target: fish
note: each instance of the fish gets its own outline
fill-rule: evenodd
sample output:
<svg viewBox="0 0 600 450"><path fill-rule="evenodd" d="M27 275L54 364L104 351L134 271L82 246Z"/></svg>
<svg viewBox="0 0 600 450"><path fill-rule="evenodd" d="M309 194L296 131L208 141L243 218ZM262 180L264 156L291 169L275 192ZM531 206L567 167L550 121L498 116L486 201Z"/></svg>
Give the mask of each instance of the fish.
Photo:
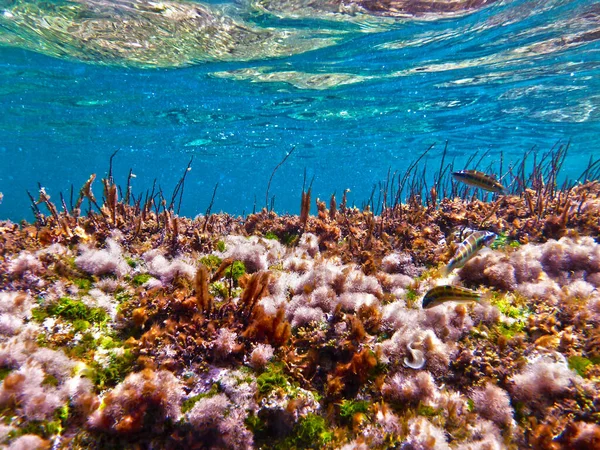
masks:
<svg viewBox="0 0 600 450"><path fill-rule="evenodd" d="M443 276L447 275L456 268L460 268L482 248L487 245L489 245L498 237L495 233L488 231L474 231L460 244L455 254L442 271Z"/></svg>
<svg viewBox="0 0 600 450"><path fill-rule="evenodd" d="M497 193L506 193L506 188L493 176L474 170L462 170L457 172L453 172L452 175L455 179L471 186L478 187L485 190Z"/></svg>
<svg viewBox="0 0 600 450"><path fill-rule="evenodd" d="M442 285L433 288L427 292L423 298L422 305L422 309L428 309L449 301L462 302L460 303L471 302L478 302L482 297L481 293L468 289L456 286L448 285Z"/></svg>

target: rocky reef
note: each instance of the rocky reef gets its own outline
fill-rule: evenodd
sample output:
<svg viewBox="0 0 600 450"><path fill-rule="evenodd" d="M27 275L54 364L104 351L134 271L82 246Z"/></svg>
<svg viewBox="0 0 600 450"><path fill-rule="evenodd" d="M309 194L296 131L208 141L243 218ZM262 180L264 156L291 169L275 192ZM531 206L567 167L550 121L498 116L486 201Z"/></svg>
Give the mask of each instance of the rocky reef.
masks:
<svg viewBox="0 0 600 450"><path fill-rule="evenodd" d="M0 223L0 443L10 448L181 448L502 449L588 449L600 446L600 333L600 247L599 243L600 185L594 181L561 190L536 181L535 170L531 178L517 177L523 189L486 201L459 187L442 182L442 174L426 195L413 184L407 202L383 200L380 213L374 214L373 202L361 209L348 207L347 200L316 201L317 213L311 216L311 191L303 192L300 216L281 216L267 209L244 218L209 212L192 220L177 215L174 207L183 180L170 203L156 194L133 196L129 188L119 189L110 175L103 180L103 202L95 199L92 176L73 205L59 209L43 189L34 201L35 223ZM491 248L484 248L461 268L443 279L441 268L452 256L459 240L456 229L487 229L500 235ZM447 303L423 310L420 300L429 289L442 283L478 289L484 299L468 304Z"/></svg>

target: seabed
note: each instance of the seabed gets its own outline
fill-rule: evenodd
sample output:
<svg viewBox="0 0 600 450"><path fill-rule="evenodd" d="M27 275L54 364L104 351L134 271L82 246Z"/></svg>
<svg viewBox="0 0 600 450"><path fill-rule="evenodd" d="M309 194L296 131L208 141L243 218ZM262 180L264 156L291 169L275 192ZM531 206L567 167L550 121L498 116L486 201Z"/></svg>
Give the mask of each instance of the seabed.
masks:
<svg viewBox="0 0 600 450"><path fill-rule="evenodd" d="M103 201L94 198L92 179L83 187L76 205L57 207L43 190L32 202L36 215L35 223L0 222L0 373L1 443L12 449L55 448L324 449L600 449L600 292L600 184L591 181L557 190L554 169L520 177L509 194L479 198L474 191L442 180L443 170L430 190L411 183L406 203L386 194L377 209L373 200L362 208L349 207L346 200L316 201L316 214L311 214L311 189L303 193L301 215L278 215L267 208L243 218L209 212L192 220L176 214L177 199L183 194L183 182L169 203L155 194L133 197L128 186L123 195L110 175L103 180ZM461 268L442 279L442 270L469 228L491 230L499 236L491 248L484 248ZM466 287L483 293L483 300L464 305L450 302L424 310L421 301L426 291L442 283Z"/></svg>

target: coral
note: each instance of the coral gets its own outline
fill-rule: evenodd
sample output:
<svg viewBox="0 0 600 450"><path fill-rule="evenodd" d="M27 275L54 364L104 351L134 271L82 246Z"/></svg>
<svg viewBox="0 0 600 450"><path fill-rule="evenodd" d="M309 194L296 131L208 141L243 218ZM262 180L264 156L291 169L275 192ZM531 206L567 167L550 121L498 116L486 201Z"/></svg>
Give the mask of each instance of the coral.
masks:
<svg viewBox="0 0 600 450"><path fill-rule="evenodd" d="M23 435L14 440L7 448L7 450L45 450L51 448L50 442L47 441L35 435L31 435Z"/></svg>
<svg viewBox="0 0 600 450"><path fill-rule="evenodd" d="M193 265L182 259L176 258L170 261L162 255L160 249L156 249L147 252L142 255L142 257L146 265L148 273L160 279L163 284L168 284L178 277L184 277L190 280L194 278L196 271Z"/></svg>
<svg viewBox="0 0 600 450"><path fill-rule="evenodd" d="M0 423L0 442L3 442L7 440L11 433L15 431L15 428L9 425L3 424L5 423Z"/></svg>
<svg viewBox="0 0 600 450"><path fill-rule="evenodd" d="M510 391L514 399L524 402L532 408L552 402L555 398L567 395L570 390L577 384L581 383L581 378L573 371L569 369L566 363L554 362L550 359L543 357L539 357L528 364L523 371L511 378L511 382Z"/></svg>
<svg viewBox="0 0 600 450"><path fill-rule="evenodd" d="M386 304L382 308L382 324L385 330L395 330L412 323L416 323L420 317L420 313L416 310L406 308L406 303L402 300Z"/></svg>
<svg viewBox="0 0 600 450"><path fill-rule="evenodd" d="M400 447L403 450L450 450L450 446L448 444L443 430L435 426L425 418L419 417L410 420L408 424L409 429L407 438Z"/></svg>
<svg viewBox="0 0 600 450"><path fill-rule="evenodd" d="M10 373L3 381L0 390L0 405L17 407L28 420L46 420L51 418L57 408L62 405L66 397L65 393L51 386L44 386L46 375L42 368L39 364L27 362L17 370Z"/></svg>
<svg viewBox="0 0 600 450"><path fill-rule="evenodd" d="M370 448L363 442L361 442L353 441L347 444L346 444L339 448L339 450L367 450Z"/></svg>
<svg viewBox="0 0 600 450"><path fill-rule="evenodd" d="M29 272L33 274L38 274L43 273L44 267L37 257L29 252L24 251L9 263L8 267L8 271L11 275L16 276L22 275L26 272Z"/></svg>
<svg viewBox="0 0 600 450"><path fill-rule="evenodd" d="M27 294L19 292L0 292L0 335L7 336L11 336L18 333L23 325L25 320L30 318L33 305L33 301Z"/></svg>
<svg viewBox="0 0 600 450"><path fill-rule="evenodd" d="M434 330L437 336L445 340L453 341L457 341L464 335L470 331L474 324L469 314L466 306L460 304L456 305L448 304L441 307L426 310L424 319L421 320L424 326Z"/></svg>
<svg viewBox="0 0 600 450"><path fill-rule="evenodd" d="M129 374L124 381L106 394L103 400L103 406L97 410L89 417L88 422L91 427L103 430L109 430L119 434L129 434L139 432L143 430L155 432L164 426L164 420L177 421L181 414L181 404L183 396L183 391L181 383L171 372L164 370L156 372L150 369L146 369L141 372Z"/></svg>
<svg viewBox="0 0 600 450"><path fill-rule="evenodd" d="M228 236L226 240L226 248L223 254L225 258L242 261L249 273L268 270L269 266L276 263L284 252L284 248L276 241L268 239L263 239L253 236L249 238L245 238L240 236Z"/></svg>
<svg viewBox="0 0 600 450"><path fill-rule="evenodd" d="M325 317L325 313L319 308L314 308L303 306L301 306L294 310L291 319L291 324L294 328L312 323L317 323L323 321Z"/></svg>
<svg viewBox="0 0 600 450"><path fill-rule="evenodd" d="M597 424L581 422L570 422L556 441L561 444L563 449L582 450L593 449L600 448L600 426Z"/></svg>
<svg viewBox="0 0 600 450"><path fill-rule="evenodd" d="M422 371L414 375L404 375L401 373L396 373L383 384L382 391L383 396L390 401L402 403L416 404L419 402L432 403L436 401L440 394L432 376L426 372Z"/></svg>
<svg viewBox="0 0 600 450"><path fill-rule="evenodd" d="M412 256L408 253L398 253L394 252L387 255L381 260L381 267L383 271L392 274L401 274L413 278L419 276L424 270L424 268L415 266Z"/></svg>
<svg viewBox="0 0 600 450"><path fill-rule="evenodd" d="M493 286L503 290L514 290L517 285L515 270L513 266L509 263L509 258L504 254L486 248L481 251L464 265L464 266L458 273L461 279L468 284L477 285L484 284Z"/></svg>
<svg viewBox="0 0 600 450"><path fill-rule="evenodd" d="M112 296L108 295L98 288L94 288L89 291L88 295L82 297L82 301L89 307L93 309L96 308L100 308L107 312L110 317L114 320L117 314L117 303Z"/></svg>
<svg viewBox="0 0 600 450"><path fill-rule="evenodd" d="M223 419L227 410L231 406L226 394L219 394L211 397L203 398L196 402L193 408L186 415L187 419L192 426L199 430L205 430L211 428L216 428Z"/></svg>
<svg viewBox="0 0 600 450"><path fill-rule="evenodd" d="M376 297L372 294L363 292L353 293L345 292L339 296L338 300L340 305L344 311L350 311L357 312L361 307L366 306L371 307L377 305L378 301Z"/></svg>
<svg viewBox="0 0 600 450"><path fill-rule="evenodd" d="M474 404L475 410L484 418L492 421L497 425L506 427L513 422L514 412L510 404L510 399L508 393L502 389L488 382L483 388L477 389L472 393L471 398Z"/></svg>
<svg viewBox="0 0 600 450"><path fill-rule="evenodd" d="M303 233L303 234L298 243L297 248L299 252L303 252L312 258L315 258L316 255L319 254L319 245L318 238L315 234L311 233Z"/></svg>
<svg viewBox="0 0 600 450"><path fill-rule="evenodd" d="M274 353L273 347L268 344L258 344L252 351L250 355L249 362L250 366L256 369L261 369L265 367L270 359L273 357Z"/></svg>
<svg viewBox="0 0 600 450"><path fill-rule="evenodd" d="M91 274L96 275L113 274L122 277L130 272L130 268L122 255L122 250L119 244L113 239L106 239L106 249L95 249L85 246L81 246L81 254L75 260L75 264L81 269Z"/></svg>
<svg viewBox="0 0 600 450"><path fill-rule="evenodd" d="M242 346L236 343L237 336L235 333L225 328L221 328L218 332L217 336L212 344L213 351L215 358L219 360L223 360L227 358L230 354L238 352L242 349Z"/></svg>
<svg viewBox="0 0 600 450"><path fill-rule="evenodd" d="M470 439L463 443L457 446L457 450L502 450L506 448L505 441L498 427L488 420L483 419L479 419L473 427Z"/></svg>
<svg viewBox="0 0 600 450"><path fill-rule="evenodd" d="M229 448L237 450L248 449L253 448L253 436L245 426L244 422L246 415L241 413L239 409L234 407L225 394L217 394L217 395L200 399L186 415L187 420L191 425L196 433L203 437L208 442L212 442L211 448Z"/></svg>

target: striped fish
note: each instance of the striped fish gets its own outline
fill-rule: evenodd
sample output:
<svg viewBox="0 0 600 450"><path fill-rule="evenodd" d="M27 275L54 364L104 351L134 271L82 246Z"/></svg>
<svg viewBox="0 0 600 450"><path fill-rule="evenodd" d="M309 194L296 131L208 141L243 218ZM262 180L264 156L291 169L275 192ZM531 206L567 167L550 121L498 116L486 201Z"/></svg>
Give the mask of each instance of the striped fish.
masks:
<svg viewBox="0 0 600 450"><path fill-rule="evenodd" d="M456 268L460 268L482 248L487 245L489 245L495 240L497 236L495 233L488 231L475 231L467 237L459 246L455 254L442 271L443 276L447 275Z"/></svg>
<svg viewBox="0 0 600 450"><path fill-rule="evenodd" d="M445 302L452 301L461 303L478 301L483 297L480 293L461 287L449 285L441 285L433 288L426 293L423 299L422 304L423 309L426 309L438 306Z"/></svg>
<svg viewBox="0 0 600 450"><path fill-rule="evenodd" d="M486 174L485 173L473 170L461 170L463 171L453 172L452 175L455 179L471 186L478 187L485 190L497 193L505 193L506 189L494 176Z"/></svg>

